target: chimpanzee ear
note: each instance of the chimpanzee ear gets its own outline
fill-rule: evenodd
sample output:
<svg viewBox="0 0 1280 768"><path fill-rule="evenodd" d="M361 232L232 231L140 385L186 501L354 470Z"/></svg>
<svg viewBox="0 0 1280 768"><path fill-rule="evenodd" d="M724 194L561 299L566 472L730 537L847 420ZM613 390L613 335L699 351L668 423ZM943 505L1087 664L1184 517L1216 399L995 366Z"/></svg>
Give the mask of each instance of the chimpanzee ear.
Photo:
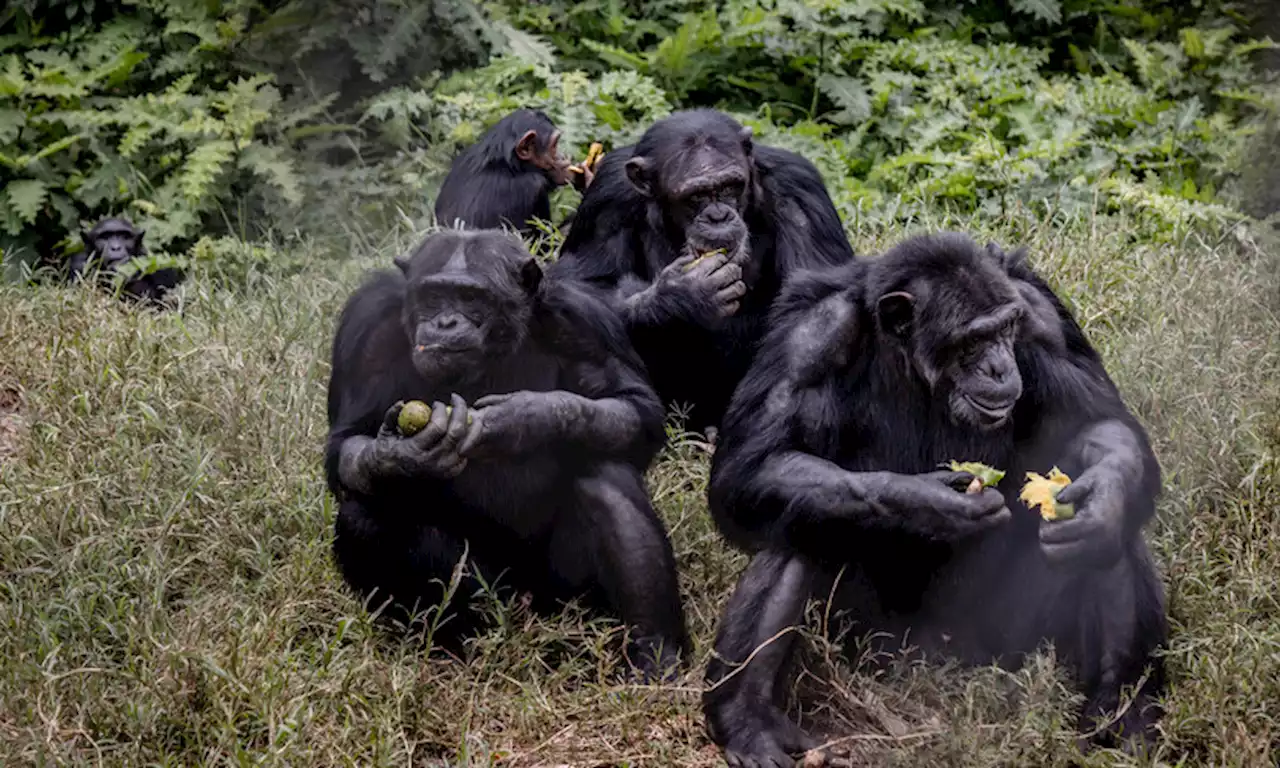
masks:
<svg viewBox="0 0 1280 768"><path fill-rule="evenodd" d="M877 313L880 327L886 332L900 339L906 340L911 335L914 305L914 297L909 293L900 291L885 294L879 298L877 305Z"/></svg>
<svg viewBox="0 0 1280 768"><path fill-rule="evenodd" d="M533 130L528 130L517 142L515 148L515 154L521 160L526 161L530 161L534 158L536 151L537 132Z"/></svg>
<svg viewBox="0 0 1280 768"><path fill-rule="evenodd" d="M739 135L744 153L751 156L753 150L753 129L749 126L744 126L740 131Z"/></svg>
<svg viewBox="0 0 1280 768"><path fill-rule="evenodd" d="M146 233L146 229L142 228L136 229L135 240L135 246L141 246Z"/></svg>
<svg viewBox="0 0 1280 768"><path fill-rule="evenodd" d="M530 296L536 294L543 277L543 272L536 259L531 257L521 265L519 277L521 285Z"/></svg>
<svg viewBox="0 0 1280 768"><path fill-rule="evenodd" d="M636 190L646 197L652 197L652 183L651 179L652 163L647 157L634 157L627 161L625 168L629 180Z"/></svg>
<svg viewBox="0 0 1280 768"><path fill-rule="evenodd" d="M394 257L393 261L396 267L407 276L410 264L410 255L402 253Z"/></svg>
<svg viewBox="0 0 1280 768"><path fill-rule="evenodd" d="M90 231L85 229L81 228L80 233L82 240L86 247L92 247L93 243L92 237Z"/></svg>

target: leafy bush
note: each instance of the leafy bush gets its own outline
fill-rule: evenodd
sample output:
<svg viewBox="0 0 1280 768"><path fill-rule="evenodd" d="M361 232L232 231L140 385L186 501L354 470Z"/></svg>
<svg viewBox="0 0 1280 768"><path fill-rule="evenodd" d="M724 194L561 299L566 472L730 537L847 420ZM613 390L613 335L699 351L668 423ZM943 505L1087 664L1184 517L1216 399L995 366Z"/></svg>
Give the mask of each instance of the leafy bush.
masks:
<svg viewBox="0 0 1280 768"><path fill-rule="evenodd" d="M300 203L302 192L288 154L265 137L291 126L269 75L239 72L233 64L235 43L247 25L248 1L216 4L134 0L122 8L84 0L70 3L30 2L6 9L0 20L0 97L0 179L5 187L0 204L0 222L9 264L77 248L80 223L113 213L128 215L148 230L147 242L158 249L198 234L207 215L233 193L233 181L254 176L290 204ZM64 16L77 22L58 27Z"/></svg>

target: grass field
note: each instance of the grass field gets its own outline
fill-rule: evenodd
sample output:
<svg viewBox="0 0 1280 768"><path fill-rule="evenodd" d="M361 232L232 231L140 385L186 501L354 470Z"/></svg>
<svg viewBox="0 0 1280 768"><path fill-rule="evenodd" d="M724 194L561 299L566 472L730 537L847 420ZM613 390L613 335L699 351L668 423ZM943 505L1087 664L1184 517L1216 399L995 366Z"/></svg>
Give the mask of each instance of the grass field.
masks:
<svg viewBox="0 0 1280 768"><path fill-rule="evenodd" d="M720 608L744 560L722 545L705 511L706 454L696 442L676 437L650 475L650 487L675 543L697 658L684 678L670 687L639 687L618 679L613 625L572 612L538 621L516 607L497 607L502 625L477 641L460 661L381 631L342 586L329 551L334 506L320 476L329 344L338 309L363 272L412 242L408 233L350 261L316 261L296 275L259 277L232 291L195 279L180 315L130 311L86 289L0 287L0 765L718 765L697 708L702 672ZM1167 244L1144 242L1125 219L1094 217L1071 221L921 222L915 230L959 225L1032 250L1032 262L1070 302L1156 443L1167 477L1159 521L1150 532L1170 596L1174 636L1168 655L1173 681L1158 761L1174 765L1274 766L1280 751L1280 251L1232 235ZM1045 652L1019 673L900 665L875 676L831 663L835 648L814 642L799 686L806 692L793 712L841 739L863 765L1067 765L1075 762L1072 699ZM869 254L907 234L859 233L854 247ZM1129 765L1118 753L1096 753L1085 765Z"/></svg>

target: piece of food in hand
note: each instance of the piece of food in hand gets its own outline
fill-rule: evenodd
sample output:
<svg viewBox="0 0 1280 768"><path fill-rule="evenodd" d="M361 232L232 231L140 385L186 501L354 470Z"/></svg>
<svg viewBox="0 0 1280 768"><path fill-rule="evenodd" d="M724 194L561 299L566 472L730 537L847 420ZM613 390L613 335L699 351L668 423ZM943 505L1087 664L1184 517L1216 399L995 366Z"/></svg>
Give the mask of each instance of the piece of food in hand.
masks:
<svg viewBox="0 0 1280 768"><path fill-rule="evenodd" d="M979 462L959 462L952 460L948 466L952 471L969 473L975 476L966 489L966 493L971 494L979 493L985 487L995 487L1005 475L1005 471L999 470Z"/></svg>
<svg viewBox="0 0 1280 768"><path fill-rule="evenodd" d="M724 248L719 248L698 254L691 262L683 267L683 272L688 272L700 262L705 259L712 256L723 254L726 252Z"/></svg>
<svg viewBox="0 0 1280 768"><path fill-rule="evenodd" d="M397 423L398 430L405 437L413 436L425 428L431 417L431 407L422 401L413 400L406 403L402 406Z"/></svg>
<svg viewBox="0 0 1280 768"><path fill-rule="evenodd" d="M1074 504L1059 503L1056 499L1057 494L1072 481L1055 466L1046 477L1033 472L1026 472L1027 481L1020 493L1019 498L1030 507L1038 507L1041 516L1045 521L1066 520L1075 516Z"/></svg>
<svg viewBox="0 0 1280 768"><path fill-rule="evenodd" d="M590 145L587 155L584 160L578 164L572 164L568 167L571 172L582 174L586 170L595 168L604 155L602 143L595 142Z"/></svg>

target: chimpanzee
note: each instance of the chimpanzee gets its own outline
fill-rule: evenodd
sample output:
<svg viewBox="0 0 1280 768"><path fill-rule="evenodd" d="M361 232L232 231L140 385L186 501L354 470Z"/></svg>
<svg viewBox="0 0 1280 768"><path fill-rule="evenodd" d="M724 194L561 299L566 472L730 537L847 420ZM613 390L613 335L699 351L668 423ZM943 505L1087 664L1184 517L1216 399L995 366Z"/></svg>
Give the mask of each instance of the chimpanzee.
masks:
<svg viewBox="0 0 1280 768"><path fill-rule="evenodd" d="M469 572L435 640L451 647L484 624L477 611L459 605L486 584L504 594L509 587L532 599L533 609L553 611L559 601L582 596L585 604L618 615L631 628L630 660L645 676L671 671L688 644L671 543L647 496L642 476L664 440L661 406L615 312L596 293L569 281L547 279L517 236L499 231L443 230L429 235L411 256L396 259L400 271L379 271L351 296L341 316L333 346L328 401L330 428L326 457L327 482L340 503L334 547L337 564L350 586L388 614L414 626L425 610L441 604L453 570L466 550ZM429 424L418 434L403 438L395 427L404 401L415 399L431 404Z"/></svg>
<svg viewBox="0 0 1280 768"><path fill-rule="evenodd" d="M443 226L463 225L475 229L497 228L507 225L524 234L531 232L530 219L551 220L550 193L556 187L571 182L581 189L592 180L591 168L580 174L570 172L570 162L558 150L560 134L553 122L541 111L520 108L503 118L456 158L441 188L435 204L436 221Z"/></svg>
<svg viewBox="0 0 1280 768"><path fill-rule="evenodd" d="M964 235L945 233L906 240L879 258L796 276L778 299L767 338L725 417L710 479L709 506L728 541L754 555L722 617L703 702L710 732L733 766L792 765L791 755L813 747L814 741L783 715L778 700L795 633L783 633L730 678L752 651L798 620L809 597L831 598L859 634L874 630L927 654L944 654L969 662L1014 664L1046 638L1070 664L1086 696L1081 728L1116 711L1123 685L1138 689L1132 705L1101 727L1096 739L1140 748L1151 735L1165 678L1156 650L1166 641L1165 597L1140 529L1152 517L1162 474L1145 432L1123 402L1094 348L1063 304L1025 262L1025 253L978 247ZM1018 500L1027 471L1048 475L1055 465L1073 479L1057 497L1077 509L1073 519L1044 520ZM951 460L981 462L1007 472L998 489L967 489L974 476L939 468Z"/></svg>
<svg viewBox="0 0 1280 768"><path fill-rule="evenodd" d="M804 158L787 150L754 144L751 130L714 109L677 112L650 127L635 146L616 149L605 156L577 211L555 267L612 291L623 299L632 339L665 406L680 402L689 407L687 427L696 430L716 427L764 332L768 309L786 276L795 268L839 264L854 258L842 225L817 169Z"/></svg>
<svg viewBox="0 0 1280 768"><path fill-rule="evenodd" d="M70 274L73 281L83 278L90 266L97 264L99 278L108 282L120 268L132 259L147 254L143 242L146 230L134 227L126 218L105 218L97 223L92 229L81 233L84 249L70 260ZM121 288L121 296L157 306L163 305L167 294L181 282L183 276L180 270L173 268L162 268L150 274L142 275L126 280Z"/></svg>

